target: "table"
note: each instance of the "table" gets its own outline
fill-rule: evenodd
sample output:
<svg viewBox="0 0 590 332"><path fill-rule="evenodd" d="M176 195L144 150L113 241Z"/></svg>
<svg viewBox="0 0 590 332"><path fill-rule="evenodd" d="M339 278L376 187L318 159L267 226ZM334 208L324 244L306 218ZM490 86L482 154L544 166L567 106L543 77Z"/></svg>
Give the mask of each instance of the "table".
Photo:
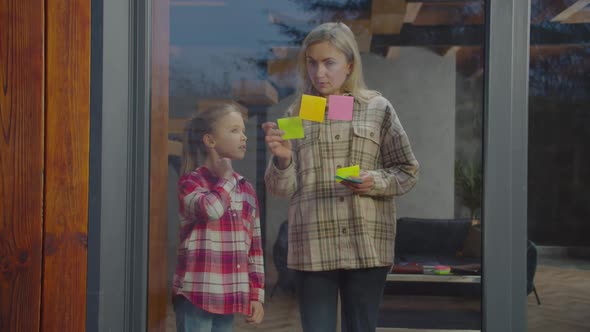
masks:
<svg viewBox="0 0 590 332"><path fill-rule="evenodd" d="M403 282L446 283L473 284L481 284L481 275L452 275L454 274L447 275L425 274L409 274L391 273L387 275L386 282ZM378 327L376 331L381 332L423 331L452 332L472 332L479 331L481 330L467 329L423 329L417 328L415 329L399 328Z"/></svg>
<svg viewBox="0 0 590 332"><path fill-rule="evenodd" d="M457 283L481 283L481 276L477 275L446 275L424 274L397 274L391 273L387 275L387 282L392 282L396 281L401 282L434 282Z"/></svg>

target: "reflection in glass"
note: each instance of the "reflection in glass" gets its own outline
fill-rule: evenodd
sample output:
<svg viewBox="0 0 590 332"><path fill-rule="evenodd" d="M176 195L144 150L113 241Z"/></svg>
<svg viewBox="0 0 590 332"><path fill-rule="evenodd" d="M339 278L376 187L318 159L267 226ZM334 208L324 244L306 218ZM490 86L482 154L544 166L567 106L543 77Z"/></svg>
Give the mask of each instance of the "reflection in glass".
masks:
<svg viewBox="0 0 590 332"><path fill-rule="evenodd" d="M590 155L588 148L590 137L590 81L587 76L590 71L590 4L586 1L555 1L550 3L534 0L531 4L529 90L528 244L527 255L528 331L590 331L590 293L587 280L590 280L590 241L587 235L590 231L590 225L587 221L590 214Z"/></svg>
<svg viewBox="0 0 590 332"><path fill-rule="evenodd" d="M378 90L392 103L408 135L421 168L420 180L412 192L396 201L398 215L394 273L390 274L381 306L379 324L383 327L481 329L481 237L482 147L484 8L484 1L433 2L360 0L350 1L279 0L254 2L233 0L191 1L169 1L169 33L166 38L154 35L154 44L169 49L167 91L151 91L160 94L168 94L169 108L168 141L168 153L168 193L154 192L150 194L168 200L167 233L160 236L167 249L168 278L160 286L170 290L178 241L178 202L176 192L179 175L181 131L186 121L196 110L225 101L237 101L248 115L246 125L248 152L244 160L234 163L234 167L255 186L260 201L267 284L266 319L258 329L272 331L297 331L300 327L297 304L293 292L292 271L286 268L286 222L288 202L266 194L263 176L269 158L260 124L283 117L287 106L291 104L297 84L295 59L302 40L312 28L323 22L340 20L352 28L361 51L366 83L370 89ZM167 331L174 331L174 316L169 295L166 302L167 313L161 318ZM433 270L436 265L451 266L454 276L437 275ZM241 319L236 319L236 331L250 328Z"/></svg>

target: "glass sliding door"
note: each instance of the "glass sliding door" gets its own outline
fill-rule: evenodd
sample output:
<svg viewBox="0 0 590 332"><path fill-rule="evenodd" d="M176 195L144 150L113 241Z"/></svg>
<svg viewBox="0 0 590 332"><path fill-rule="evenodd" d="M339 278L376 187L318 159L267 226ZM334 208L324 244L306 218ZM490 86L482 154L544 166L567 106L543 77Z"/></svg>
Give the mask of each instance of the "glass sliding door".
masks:
<svg viewBox="0 0 590 332"><path fill-rule="evenodd" d="M305 34L321 22L340 21L351 27L359 47L368 87L379 91L392 103L421 166L421 177L411 192L396 199L397 208L394 263L379 308L379 327L384 331L408 327L498 331L524 331L526 311L527 132L529 16L530 1L431 0L415 1L316 1L154 0L150 1L93 1L93 20L101 21L93 45L94 68L102 74L98 96L101 121L93 121L97 158L104 166L99 173L101 186L97 189L98 212L90 219L96 232L89 234L90 267L97 272L92 306L100 311L87 330L174 331L176 326L171 293L173 274L176 268L179 225L177 193L182 151L182 129L193 113L221 102L234 102L245 115L247 157L232 166L252 184L260 202L261 239L264 252L266 283L266 319L257 329L297 331L300 327L299 312L285 260L288 202L266 192L262 174L270 158L259 124L281 118L294 96L297 82L294 58ZM531 43L535 45L535 31L545 32L541 45L563 43L575 65L567 68L568 79L583 71L585 52L575 45L586 43L585 23L532 22ZM545 45L541 51L531 50L531 75L541 74L531 82L531 98L537 98L549 84L545 77L552 68L562 68L546 59L563 58ZM541 248L554 245L538 238L542 225L530 220L529 238ZM581 93L544 105L568 105L567 112L575 109ZM540 253L535 283L542 303L543 260ZM433 264L450 266L452 275L431 275ZM531 105L531 143L539 129ZM573 142L567 149L575 162L583 159ZM581 19L585 6L569 12L568 21ZM236 330L251 330L240 316L235 322ZM567 210L573 216L579 214L579 200ZM569 34L551 30L561 24L568 27ZM530 169L532 189L535 185L536 169ZM583 120L572 133L583 133ZM569 81L557 75L560 88ZM584 2L571 0L566 9ZM534 150L529 158L538 158L539 150ZM560 181L552 195L564 187ZM575 168L576 180L584 175ZM538 215L530 206L528 213Z"/></svg>
<svg viewBox="0 0 590 332"><path fill-rule="evenodd" d="M386 284L379 311L379 326L384 331L408 328L482 330L482 234L486 221L482 213L483 185L483 136L486 75L485 56L487 4L482 0L466 1L324 1L282 0L247 2L234 0L190 1L153 0L151 34L150 208L148 254L148 330L177 331L171 293L178 252L180 222L179 217L178 181L182 174L183 129L194 114L212 105L232 102L244 113L247 144L245 158L231 165L254 186L259 202L266 277L265 321L256 329L270 331L296 331L301 329L292 273L286 265L286 238L289 200L272 196L265 188L264 172L270 158L260 124L282 118L297 94L297 54L304 37L313 27L325 22L343 22L353 31L360 51L366 82L369 88L378 91L391 102L404 128L420 166L420 179L412 191L396 199L395 257ZM251 329L238 314L234 323L237 331Z"/></svg>

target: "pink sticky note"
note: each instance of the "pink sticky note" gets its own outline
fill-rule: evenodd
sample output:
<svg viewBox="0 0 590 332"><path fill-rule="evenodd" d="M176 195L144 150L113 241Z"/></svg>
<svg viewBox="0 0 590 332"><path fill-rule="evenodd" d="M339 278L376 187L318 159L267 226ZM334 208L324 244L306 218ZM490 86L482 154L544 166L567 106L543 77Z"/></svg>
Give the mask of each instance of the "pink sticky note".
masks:
<svg viewBox="0 0 590 332"><path fill-rule="evenodd" d="M353 113L353 105L354 97L350 96L329 95L328 98L328 119L334 120L338 120L351 121Z"/></svg>

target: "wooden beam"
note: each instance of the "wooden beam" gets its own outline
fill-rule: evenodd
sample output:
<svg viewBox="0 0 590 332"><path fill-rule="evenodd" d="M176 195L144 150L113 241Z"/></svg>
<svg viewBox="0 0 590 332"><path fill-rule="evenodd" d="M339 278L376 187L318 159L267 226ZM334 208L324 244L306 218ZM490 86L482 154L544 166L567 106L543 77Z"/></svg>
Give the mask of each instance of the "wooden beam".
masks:
<svg viewBox="0 0 590 332"><path fill-rule="evenodd" d="M267 61L267 69L268 79L276 85L282 87L288 87L292 88L295 87L297 80L296 70L297 66L295 59L272 59Z"/></svg>
<svg viewBox="0 0 590 332"><path fill-rule="evenodd" d="M399 34L403 25L406 11L406 0L373 0L371 8L371 29L374 34Z"/></svg>
<svg viewBox="0 0 590 332"><path fill-rule="evenodd" d="M358 19L360 20L346 21L342 21L351 29L355 36L360 52L369 52L371 43L372 35L372 20L364 19Z"/></svg>
<svg viewBox="0 0 590 332"><path fill-rule="evenodd" d="M171 134L177 135L181 137L182 137L186 124L190 119L191 118L170 118L168 122L168 133Z"/></svg>
<svg viewBox="0 0 590 332"><path fill-rule="evenodd" d="M389 47L388 48L385 57L386 58L390 60L394 60L398 58L400 51L400 47L391 46Z"/></svg>
<svg viewBox="0 0 590 332"><path fill-rule="evenodd" d="M406 13L404 19L404 23L413 23L416 19L420 10L424 3L420 2L408 2L406 6Z"/></svg>
<svg viewBox="0 0 590 332"><path fill-rule="evenodd" d="M483 3L474 3L467 11L464 3L460 3L450 2L451 3L439 4L423 4L419 14L412 23L415 25L429 25L433 26L444 25L459 25L484 24L484 7Z"/></svg>
<svg viewBox="0 0 590 332"><path fill-rule="evenodd" d="M383 35L385 34L373 35L372 42L372 52L376 53L385 54L389 46L433 46L446 47L466 45L483 45L485 36L485 29L481 26L438 26L434 27L426 26L415 26L409 25L404 27L404 33L398 35L394 34Z"/></svg>
<svg viewBox="0 0 590 332"><path fill-rule="evenodd" d="M271 48L271 51L276 58L279 59L296 59L300 48L299 47L289 46L276 46Z"/></svg>
<svg viewBox="0 0 590 332"><path fill-rule="evenodd" d="M584 48L588 46L582 45L533 45L530 49L530 54L531 60L536 57L540 56L544 57L559 56L565 53L568 53L584 49Z"/></svg>
<svg viewBox="0 0 590 332"><path fill-rule="evenodd" d="M552 19L551 18L551 22L565 22L577 13L581 11L589 4L590 4L590 0L579 0L574 3L561 12Z"/></svg>
<svg viewBox="0 0 590 332"><path fill-rule="evenodd" d="M482 46L462 46L455 54L457 72L465 77L475 78L480 76L473 76L474 74L481 70L483 71L484 63L484 52Z"/></svg>
<svg viewBox="0 0 590 332"><path fill-rule="evenodd" d="M444 57L446 57L454 55L461 49L461 46L450 46L452 47L448 47L443 54Z"/></svg>
<svg viewBox="0 0 590 332"><path fill-rule="evenodd" d="M461 48L461 46L450 46L438 47L434 46L436 47L430 47L433 52L443 57L448 57L457 54L457 53Z"/></svg>
<svg viewBox="0 0 590 332"><path fill-rule="evenodd" d="M561 23L568 24L575 24L590 23L590 7L587 7L582 10L574 14L566 20Z"/></svg>
<svg viewBox="0 0 590 332"><path fill-rule="evenodd" d="M182 142L172 140L168 140L167 148L168 152L168 155L182 157L183 147L183 146Z"/></svg>
<svg viewBox="0 0 590 332"><path fill-rule="evenodd" d="M44 103L45 99L45 64L44 53L46 30L46 1L41 0L25 1L0 1L0 88L0 168L0 331L40 331L42 282L43 231L45 135ZM70 131L64 120L63 135L71 134L73 139L81 136L84 132ZM71 110L56 107L53 118L71 114ZM56 305L73 299L58 297L51 303ZM67 57L71 55L69 48L63 48L60 56ZM68 90L73 98L77 89ZM64 289L64 295L71 295L70 290ZM67 314L62 311L59 317L64 319ZM53 179L59 174L53 173Z"/></svg>
<svg viewBox="0 0 590 332"><path fill-rule="evenodd" d="M531 25L541 24L545 22L549 22L559 14L578 1L579 0L535 0L533 6L531 6Z"/></svg>
<svg viewBox="0 0 590 332"><path fill-rule="evenodd" d="M404 27L404 32L398 35L394 34L374 34L372 37L371 52L385 55L389 46L423 46L428 47L435 46L440 47L463 46L482 46L485 40L485 26L477 25L453 26L422 26L408 25ZM560 23L546 23L541 25L533 25L530 27L531 31L531 45L560 45L583 44L590 44L590 32L586 26L581 24L564 25Z"/></svg>

